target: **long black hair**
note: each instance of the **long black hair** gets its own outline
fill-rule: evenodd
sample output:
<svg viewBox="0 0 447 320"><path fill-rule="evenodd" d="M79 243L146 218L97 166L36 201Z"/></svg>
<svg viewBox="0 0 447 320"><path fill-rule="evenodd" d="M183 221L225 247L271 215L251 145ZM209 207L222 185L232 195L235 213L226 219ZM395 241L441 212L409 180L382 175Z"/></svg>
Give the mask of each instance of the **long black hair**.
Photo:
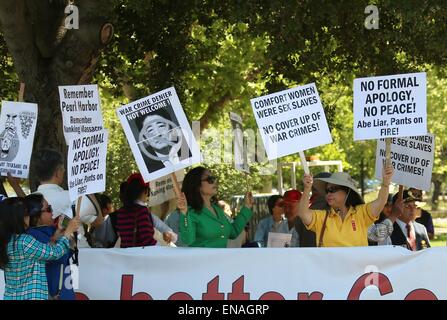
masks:
<svg viewBox="0 0 447 320"><path fill-rule="evenodd" d="M7 254L8 244L12 238L13 240L17 234L21 234L25 232L24 217L26 210L25 206L20 198L15 198L21 200L13 201L12 199L9 201L0 203L0 269L4 269L9 261L8 252Z"/></svg>
<svg viewBox="0 0 447 320"><path fill-rule="evenodd" d="M200 190L201 185L202 181L202 175L207 169L203 167L199 166L190 170L185 176L182 185L182 190L185 194L188 205L192 207L197 213L201 211L204 205L204 201L201 195Z"/></svg>
<svg viewBox="0 0 447 320"><path fill-rule="evenodd" d="M24 198L24 202L26 206L26 208L30 217L29 224L30 227L34 227L37 226L39 220L42 214L43 204L43 202L44 198L42 194L36 193L35 194L31 194L27 196Z"/></svg>

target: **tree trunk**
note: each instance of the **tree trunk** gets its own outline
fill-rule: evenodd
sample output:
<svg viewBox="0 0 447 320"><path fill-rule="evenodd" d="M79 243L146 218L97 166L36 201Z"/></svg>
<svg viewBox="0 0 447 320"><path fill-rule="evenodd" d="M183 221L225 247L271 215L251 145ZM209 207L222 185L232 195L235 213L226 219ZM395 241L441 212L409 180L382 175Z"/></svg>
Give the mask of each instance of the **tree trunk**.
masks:
<svg viewBox="0 0 447 320"><path fill-rule="evenodd" d="M64 10L69 1L55 0L2 0L0 7L0 23L9 51L13 58L15 68L21 82L26 83L24 101L38 104L38 120L33 150L45 148L51 148L60 151L66 158L67 154L67 148L64 137L58 90L58 86L65 85L85 84L91 82L98 57L101 51L111 40L113 33L113 28L109 22L111 11L110 1L102 0L77 0L75 4L79 10L79 29L66 29L65 24L66 17ZM30 179L31 190L35 190L37 186L33 169L31 164Z"/></svg>
<svg viewBox="0 0 447 320"><path fill-rule="evenodd" d="M436 210L438 209L439 201L439 197L441 193L442 181L438 179L433 179L434 187L434 189L432 197L432 210Z"/></svg>

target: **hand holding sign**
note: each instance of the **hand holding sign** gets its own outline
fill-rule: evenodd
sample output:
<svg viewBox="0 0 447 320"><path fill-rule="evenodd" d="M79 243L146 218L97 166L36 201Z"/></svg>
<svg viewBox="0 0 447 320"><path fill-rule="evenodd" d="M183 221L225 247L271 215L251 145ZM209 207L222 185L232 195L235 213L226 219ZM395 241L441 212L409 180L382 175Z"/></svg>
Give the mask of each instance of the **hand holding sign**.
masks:
<svg viewBox="0 0 447 320"><path fill-rule="evenodd" d="M312 188L313 182L313 176L310 174L305 173L303 179L303 186L304 184L303 191L305 191L310 192Z"/></svg>
<svg viewBox="0 0 447 320"><path fill-rule="evenodd" d="M393 165L390 163L385 167L383 168L382 175L382 185L383 185L388 187L390 185L394 171Z"/></svg>
<svg viewBox="0 0 447 320"><path fill-rule="evenodd" d="M77 231L80 225L80 219L79 215L77 215L72 219L70 220L67 227L64 232L64 236L69 237L70 237L74 234L73 233Z"/></svg>
<svg viewBox="0 0 447 320"><path fill-rule="evenodd" d="M184 193L181 193L181 195L177 196L177 209L182 213L186 215L187 213L187 202L186 197Z"/></svg>
<svg viewBox="0 0 447 320"><path fill-rule="evenodd" d="M247 192L245 196L245 202L244 202L246 207L251 209L253 207L254 201L253 196L251 192Z"/></svg>

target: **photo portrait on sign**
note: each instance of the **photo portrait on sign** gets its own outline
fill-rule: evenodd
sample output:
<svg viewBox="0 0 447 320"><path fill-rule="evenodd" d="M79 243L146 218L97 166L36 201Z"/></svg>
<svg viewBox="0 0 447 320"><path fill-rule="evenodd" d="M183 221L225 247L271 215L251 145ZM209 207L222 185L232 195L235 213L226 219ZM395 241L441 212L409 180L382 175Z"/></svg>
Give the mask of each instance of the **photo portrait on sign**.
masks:
<svg viewBox="0 0 447 320"><path fill-rule="evenodd" d="M2 106L2 110L0 118L0 171L2 176L6 176L9 171L13 177L27 178L29 171L29 165L34 138L37 120L37 105L28 103L3 101Z"/></svg>
<svg viewBox="0 0 447 320"><path fill-rule="evenodd" d="M192 155L184 135L176 117L169 99L163 101L167 106L157 110L128 121L131 129L148 170L151 173L167 167L175 165L186 159L190 158Z"/></svg>

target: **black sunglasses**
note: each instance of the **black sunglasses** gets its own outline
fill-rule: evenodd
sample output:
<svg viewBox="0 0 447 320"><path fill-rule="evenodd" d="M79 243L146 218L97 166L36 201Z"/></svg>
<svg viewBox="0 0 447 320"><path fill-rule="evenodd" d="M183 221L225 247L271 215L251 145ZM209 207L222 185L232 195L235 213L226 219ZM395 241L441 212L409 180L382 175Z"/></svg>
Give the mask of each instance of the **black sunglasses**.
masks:
<svg viewBox="0 0 447 320"><path fill-rule="evenodd" d="M216 183L215 182L217 179L217 177L213 176L209 175L211 176L209 176L205 179L200 180L202 181L206 181L210 184Z"/></svg>
<svg viewBox="0 0 447 320"><path fill-rule="evenodd" d="M46 210L42 209L41 212L44 212L53 213L53 210L51 205L48 205Z"/></svg>
<svg viewBox="0 0 447 320"><path fill-rule="evenodd" d="M338 191L346 189L344 187L336 186L332 186L334 187L330 187L325 189L326 193L334 193Z"/></svg>

